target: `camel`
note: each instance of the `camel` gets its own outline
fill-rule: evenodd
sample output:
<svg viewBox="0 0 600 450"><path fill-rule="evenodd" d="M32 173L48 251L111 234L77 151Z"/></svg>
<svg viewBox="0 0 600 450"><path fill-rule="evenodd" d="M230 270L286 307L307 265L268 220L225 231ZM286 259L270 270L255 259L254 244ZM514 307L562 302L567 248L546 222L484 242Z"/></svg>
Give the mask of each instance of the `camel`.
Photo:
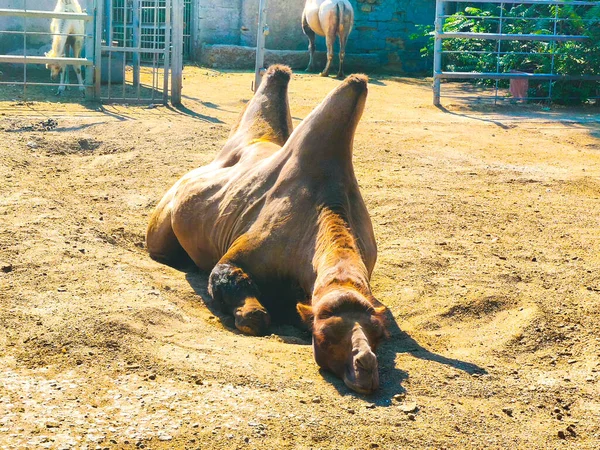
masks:
<svg viewBox="0 0 600 450"><path fill-rule="evenodd" d="M342 378L347 386L360 393L371 393L379 387L376 348L386 333L383 315L387 310L372 294L369 282L377 257L377 249L370 218L359 190L352 163L353 138L367 97L367 76L353 74L331 92L293 132L287 94L291 71L286 66L272 66L267 71L259 88L242 113L223 148L211 163L188 172L164 195L150 218L146 238L147 248L152 259L177 267L188 257L202 270L209 272L208 289L214 301L235 318L235 328L247 335L265 335L271 322L271 311L286 308L312 331L314 358L318 365Z"/></svg>
<svg viewBox="0 0 600 450"><path fill-rule="evenodd" d="M61 19L54 18L51 23L51 33L53 33L52 49L44 55L48 57L68 57L72 48L73 58L79 58L83 45L83 36L85 32L85 26L83 20ZM65 89L65 83L69 84L68 64L60 63L50 63L45 66L51 71L51 78L54 79L60 74L60 84L56 95L61 95ZM59 0L53 12L63 12L82 13L81 7L77 0ZM77 76L79 85L80 92L85 93L81 71L81 65L75 64L73 66Z"/></svg>
<svg viewBox="0 0 600 450"><path fill-rule="evenodd" d="M329 76L330 68L334 53L333 49L336 37L339 36L339 70L336 78L342 79L344 76L343 65L345 54L345 49L348 37L352 29L354 20L354 12L352 6L348 0L306 0L302 16L302 27L304 34L309 38L309 64L307 68L308 73L314 71L315 34L326 37L327 57L327 62L323 71L320 75L325 77Z"/></svg>

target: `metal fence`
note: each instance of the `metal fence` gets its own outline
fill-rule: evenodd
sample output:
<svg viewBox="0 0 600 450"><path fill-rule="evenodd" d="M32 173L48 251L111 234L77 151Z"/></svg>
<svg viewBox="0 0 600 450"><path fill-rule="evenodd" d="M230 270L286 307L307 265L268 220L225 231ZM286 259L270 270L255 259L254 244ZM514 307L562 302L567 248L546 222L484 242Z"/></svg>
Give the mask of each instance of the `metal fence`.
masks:
<svg viewBox="0 0 600 450"><path fill-rule="evenodd" d="M4 79L0 81L0 85L22 86L23 96L27 97L27 89L31 86L56 86L56 83L46 82L40 80L32 81L28 73L28 66L35 64L42 64L79 65L85 67L85 81L84 86L87 90L87 96L93 95L94 79L93 63L94 59L94 15L86 13L43 11L32 9L37 2L33 0L23 0L23 9L0 9L0 16L10 16L22 19L22 30L0 30L0 34L22 36L23 48L23 55L0 55L0 63L10 64L14 72L19 72L14 67L22 66L21 72L22 78L13 73L12 79ZM53 19L80 20L85 23L85 31L83 35L79 34L74 36L84 38L84 49L85 57L54 56L28 55L28 39L33 36L48 36L49 41L58 34L50 32L50 26L47 31L37 31L29 28L29 19L45 19L49 21ZM76 87L80 84L68 83L62 84L66 87ZM58 36L66 36L59 33ZM65 70L69 70L67 65Z"/></svg>
<svg viewBox="0 0 600 450"><path fill-rule="evenodd" d="M441 103L441 88L442 80L464 80L483 79L494 80L493 96L479 97L496 102L510 97L509 91L500 91L501 80L514 80L543 81L548 82L547 95L534 97L527 94L518 97L522 100L551 100L553 85L557 80L566 81L600 81L600 76L590 75L575 75L556 72L557 46L563 43L580 41L588 39L585 35L572 35L561 33L561 23L568 22L571 18L559 16L560 7L572 7L599 6L599 1L539 0L472 0L468 4L494 4L498 6L499 15L463 15L464 19L475 21L492 21L497 24L497 32L491 33L461 32L452 32L444 31L444 25L447 19L455 16L449 13L449 6L463 3L456 0L436 0L433 84L433 103L438 107ZM444 70L448 65L444 63L444 57L454 54L473 55L477 58L491 55L495 56L494 67L487 71L464 71ZM501 64L502 58L508 55L530 55L534 58L545 57L550 59L549 70L545 73L526 73L526 69L522 71L509 70ZM552 14L547 17L526 17L516 14L510 14L511 9L506 10L505 6L524 5L545 5L553 7ZM444 50L443 41L449 39L458 39L492 43L494 47L491 51L483 45L481 50ZM507 32L512 22L532 20L550 29L550 33L537 32L526 34L519 34ZM524 51L506 51L503 47L503 42L544 42L547 51L534 50L523 45Z"/></svg>
<svg viewBox="0 0 600 450"><path fill-rule="evenodd" d="M181 91L184 20L184 0L92 0L92 12L77 13L31 10L28 4L36 4L35 0L25 0L23 9L0 9L0 16L10 16L24 19L21 31L0 30L0 33L22 36L23 50L21 55L0 55L0 63L9 68L1 72L0 85L21 86L24 99L30 99L32 86L57 86L57 83L44 81L49 72L34 65L41 64L59 64L64 66L63 73L69 71L69 66L85 66L85 86L87 98L111 102L144 103L167 102L170 92L172 103L180 103ZM34 35L47 35L49 43L54 37L67 35L51 32L49 21L53 19L82 20L85 24L85 34L76 36L84 37L84 53L77 58L68 55L52 56L29 55L28 37ZM49 20L46 31L30 30L27 23L30 18ZM40 91L35 94L47 99L50 92ZM66 83L66 87L75 87L79 84Z"/></svg>

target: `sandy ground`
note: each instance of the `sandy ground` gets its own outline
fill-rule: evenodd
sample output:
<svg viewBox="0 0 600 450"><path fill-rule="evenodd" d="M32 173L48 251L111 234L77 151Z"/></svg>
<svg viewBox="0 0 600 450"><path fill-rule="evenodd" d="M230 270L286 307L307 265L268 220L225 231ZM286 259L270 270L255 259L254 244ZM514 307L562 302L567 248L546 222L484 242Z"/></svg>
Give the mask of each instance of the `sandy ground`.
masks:
<svg viewBox="0 0 600 450"><path fill-rule="evenodd" d="M0 108L0 448L188 449L484 449L594 449L600 447L600 128L597 108L574 110L521 106L471 108L447 102L443 110L431 106L430 80L373 78L368 103L355 141L355 168L375 229L380 252L372 283L376 296L391 309L391 337L379 351L382 389L369 398L351 393L342 382L316 369L308 336L291 327L275 327L271 336L257 338L240 335L206 306L206 274L180 272L149 260L143 245L146 224L151 210L171 184L186 171L209 162L224 142L234 119L250 96L250 73L222 73L189 67L184 84L184 109L142 107L17 101L5 96ZM291 109L296 125L339 81L296 74L290 86Z"/></svg>

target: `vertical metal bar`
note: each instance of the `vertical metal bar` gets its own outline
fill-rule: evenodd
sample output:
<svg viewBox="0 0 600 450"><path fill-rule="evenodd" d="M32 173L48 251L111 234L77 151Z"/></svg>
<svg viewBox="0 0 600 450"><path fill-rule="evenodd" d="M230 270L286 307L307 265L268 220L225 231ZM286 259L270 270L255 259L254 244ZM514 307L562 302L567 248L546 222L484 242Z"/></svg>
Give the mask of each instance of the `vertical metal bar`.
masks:
<svg viewBox="0 0 600 450"><path fill-rule="evenodd" d="M141 0L133 0L132 9L133 7L132 24L132 47L140 49L140 34L141 32L140 15ZM133 85L138 88L140 83L140 55L139 51L133 52L132 64L133 66Z"/></svg>
<svg viewBox="0 0 600 450"><path fill-rule="evenodd" d="M444 19L442 18L444 6L444 0L436 0L435 18L434 55L433 86L433 103L436 107L440 105L441 89L441 81L440 77L442 70L442 40L439 35L443 30L443 25Z"/></svg>
<svg viewBox="0 0 600 450"><path fill-rule="evenodd" d="M109 21L110 27L107 33L107 46L110 50L107 50L107 58L108 56L107 65L108 76L107 80L108 82L107 89L107 98L110 99L111 97L112 73L111 66L113 53L110 49L112 46L113 35L114 29L114 13L113 0L109 0Z"/></svg>
<svg viewBox="0 0 600 450"><path fill-rule="evenodd" d="M165 22L164 31L165 29L164 38L164 69L163 74L164 78L163 83L163 104L168 104L169 84L170 54L171 40L171 11L172 5L171 0L166 0L165 5Z"/></svg>
<svg viewBox="0 0 600 450"><path fill-rule="evenodd" d="M173 0L172 48L171 92L171 103L176 106L181 105L182 77L183 63L183 34L184 12L184 7L183 0Z"/></svg>
<svg viewBox="0 0 600 450"><path fill-rule="evenodd" d="M262 76L262 72L264 69L265 36L266 28L266 16L267 0L259 0L258 22L257 33L257 41L256 52L255 69L254 92L257 91L261 81Z"/></svg>
<svg viewBox="0 0 600 450"><path fill-rule="evenodd" d="M94 21L85 21L85 58L94 61ZM85 74L86 98L93 98L94 94L93 82L94 74L93 66L85 66ZM97 17L97 0L94 0L92 7L93 14Z"/></svg>
<svg viewBox="0 0 600 450"><path fill-rule="evenodd" d="M122 98L125 99L126 97L126 88L127 82L126 77L127 57L127 52L124 51L122 52L123 56L122 77Z"/></svg>
<svg viewBox="0 0 600 450"><path fill-rule="evenodd" d="M554 39L551 44L551 61L550 74L554 74L555 60L556 42ZM555 9L553 29L553 35L557 37L557 26L558 22L559 4L555 4ZM549 80L548 101L551 102L552 100L552 96L553 80Z"/></svg>
<svg viewBox="0 0 600 450"><path fill-rule="evenodd" d="M500 73L500 64L501 40L497 40L496 61L496 73ZM498 34L502 34L503 17L504 7L504 3L500 3L499 25ZM495 88L494 103L496 106L498 98L498 93L499 81L497 78L495 81Z"/></svg>
<svg viewBox="0 0 600 450"><path fill-rule="evenodd" d="M23 27L24 28L23 35L23 55L27 57L27 30L28 32L27 25L28 25L27 20L27 16L22 19L24 20ZM23 99L26 100L27 96L27 63L23 63ZM24 0L24 10L27 11L27 0Z"/></svg>
<svg viewBox="0 0 600 450"><path fill-rule="evenodd" d="M104 19L104 0L96 0L97 7L95 21L95 41L94 70L95 82L94 86L95 92L95 99L100 102L101 96L101 79L102 75L101 73L102 53L101 49L102 41L102 27Z"/></svg>

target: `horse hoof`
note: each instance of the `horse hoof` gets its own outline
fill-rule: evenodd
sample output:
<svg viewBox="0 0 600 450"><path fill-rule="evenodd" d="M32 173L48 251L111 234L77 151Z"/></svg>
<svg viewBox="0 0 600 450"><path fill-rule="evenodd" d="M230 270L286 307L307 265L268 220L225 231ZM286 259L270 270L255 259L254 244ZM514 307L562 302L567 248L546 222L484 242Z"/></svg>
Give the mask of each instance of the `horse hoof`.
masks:
<svg viewBox="0 0 600 450"><path fill-rule="evenodd" d="M339 80L343 80L345 77L346 76L342 73L338 73L336 77Z"/></svg>
<svg viewBox="0 0 600 450"><path fill-rule="evenodd" d="M320 75L322 77L328 77L329 75L329 73L327 72L321 72Z"/></svg>

